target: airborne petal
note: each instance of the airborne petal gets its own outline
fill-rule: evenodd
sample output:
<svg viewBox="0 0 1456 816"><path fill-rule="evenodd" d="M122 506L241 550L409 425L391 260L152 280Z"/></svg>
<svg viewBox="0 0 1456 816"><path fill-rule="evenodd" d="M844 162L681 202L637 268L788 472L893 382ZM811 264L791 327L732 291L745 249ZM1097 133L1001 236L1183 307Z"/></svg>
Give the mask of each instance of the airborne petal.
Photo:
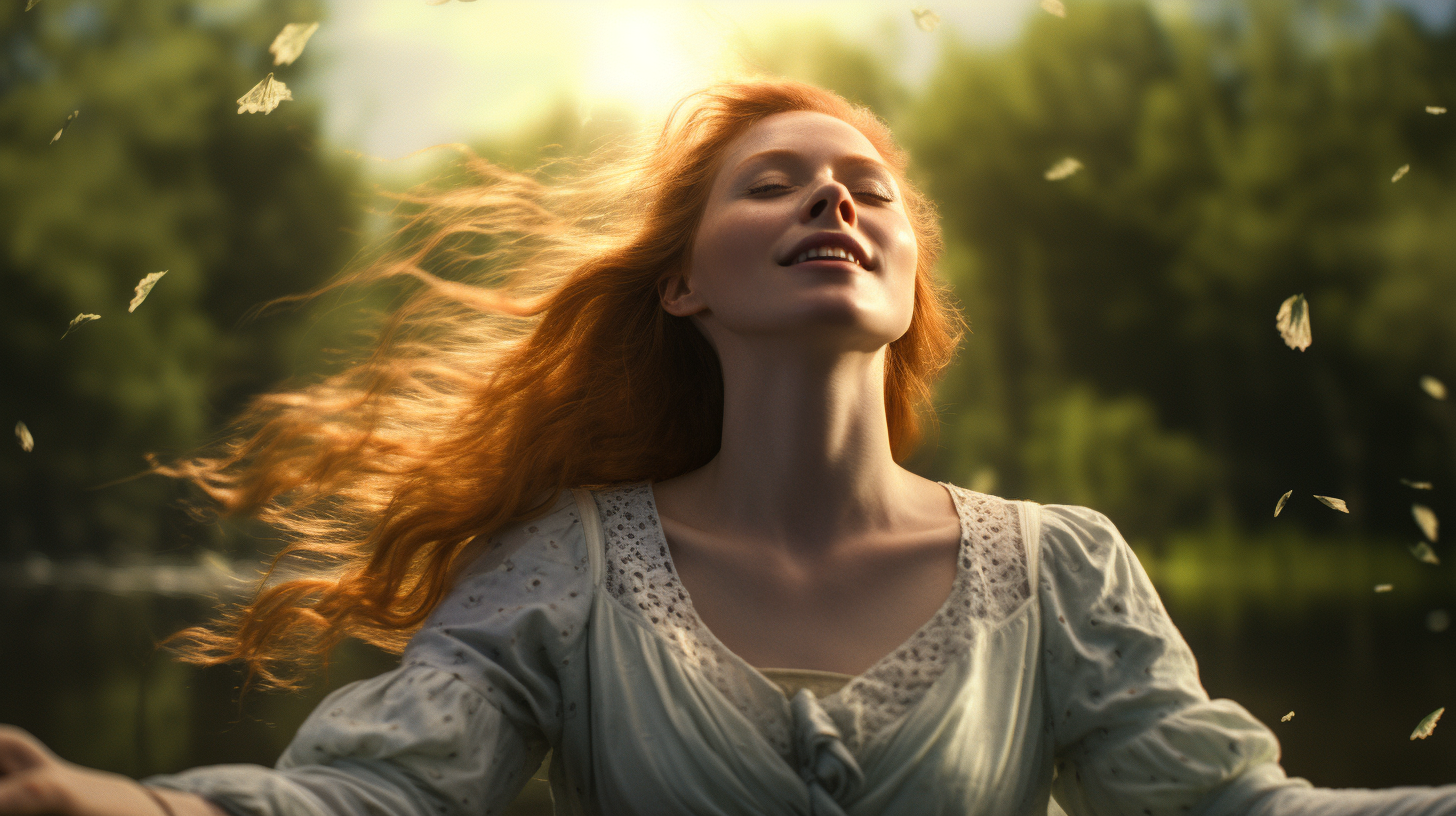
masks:
<svg viewBox="0 0 1456 816"><path fill-rule="evenodd" d="M135 294L128 307L128 312L131 313L143 302L157 282L169 270L161 270L163 271L148 274L139 282L135 285Z"/></svg>
<svg viewBox="0 0 1456 816"><path fill-rule="evenodd" d="M319 23L287 23L269 47L269 51L274 55L276 65L288 65L295 61L301 54L308 40L319 27Z"/></svg>
<svg viewBox="0 0 1456 816"><path fill-rule="evenodd" d="M238 113L251 112L251 113L262 112L268 114L283 101L293 99L291 92L283 82L274 79L274 75L270 72L265 78L237 100L239 105Z"/></svg>
<svg viewBox="0 0 1456 816"><path fill-rule="evenodd" d="M22 450L26 452L32 452L34 445L34 440L32 435L28 428L23 421L18 421L14 429L15 434Z"/></svg>
<svg viewBox="0 0 1456 816"><path fill-rule="evenodd" d="M62 340L75 328L81 324L95 320L99 320L101 316L96 314L89 314L83 313L72 319L62 336Z"/></svg>
<svg viewBox="0 0 1456 816"><path fill-rule="evenodd" d="M1274 517L1278 517L1288 500L1292 495L1292 489L1281 496L1277 502L1274 511Z"/></svg>
<svg viewBox="0 0 1456 816"><path fill-rule="evenodd" d="M1444 706L1432 712L1420 721L1410 736L1410 740L1420 739L1424 739L1431 736L1437 723L1444 712Z"/></svg>
<svg viewBox="0 0 1456 816"><path fill-rule="evenodd" d="M1312 336L1308 303L1303 294L1297 294L1286 299L1281 305L1276 316L1276 326L1285 343L1291 348L1303 351L1312 344Z"/></svg>
<svg viewBox="0 0 1456 816"><path fill-rule="evenodd" d="M1436 515L1430 508L1420 504L1413 504L1411 509L1413 517L1427 539L1432 542L1437 542L1438 520Z"/></svg>

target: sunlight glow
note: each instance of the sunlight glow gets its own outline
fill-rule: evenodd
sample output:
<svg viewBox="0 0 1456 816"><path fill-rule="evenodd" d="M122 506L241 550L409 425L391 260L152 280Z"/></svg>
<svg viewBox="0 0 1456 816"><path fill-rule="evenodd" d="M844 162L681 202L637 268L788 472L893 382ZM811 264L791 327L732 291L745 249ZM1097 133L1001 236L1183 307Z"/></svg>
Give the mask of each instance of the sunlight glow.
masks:
<svg viewBox="0 0 1456 816"><path fill-rule="evenodd" d="M649 120L662 117L678 99L704 85L730 68L725 33L706 16L681 3L654 7L596 7L594 33L585 55L581 91L585 106L606 105L626 107L634 114Z"/></svg>

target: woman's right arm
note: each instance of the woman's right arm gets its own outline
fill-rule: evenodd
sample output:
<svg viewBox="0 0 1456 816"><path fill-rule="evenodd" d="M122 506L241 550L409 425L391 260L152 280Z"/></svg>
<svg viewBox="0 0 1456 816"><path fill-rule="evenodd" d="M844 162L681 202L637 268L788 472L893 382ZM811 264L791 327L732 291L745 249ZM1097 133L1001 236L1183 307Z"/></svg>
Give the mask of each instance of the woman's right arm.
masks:
<svg viewBox="0 0 1456 816"><path fill-rule="evenodd" d="M584 665L578 655L591 601L591 580L575 506L568 492L549 515L497 536L498 544L467 573L407 647L399 669L336 689L309 715L274 768L242 764L209 766L141 780L180 816L467 816L501 810L518 794L560 733L562 668ZM54 759L46 768L46 784L37 786L7 768L0 778L0 816L56 812L68 816L162 816L163 807L127 778L89 770ZM19 803L28 790L49 798L42 809ZM41 745L31 758L49 754Z"/></svg>
<svg viewBox="0 0 1456 816"><path fill-rule="evenodd" d="M197 795L175 791L148 789L126 776L87 768L62 760L28 732L13 726L0 724L0 813L9 816L58 814L64 816L229 816L220 807Z"/></svg>

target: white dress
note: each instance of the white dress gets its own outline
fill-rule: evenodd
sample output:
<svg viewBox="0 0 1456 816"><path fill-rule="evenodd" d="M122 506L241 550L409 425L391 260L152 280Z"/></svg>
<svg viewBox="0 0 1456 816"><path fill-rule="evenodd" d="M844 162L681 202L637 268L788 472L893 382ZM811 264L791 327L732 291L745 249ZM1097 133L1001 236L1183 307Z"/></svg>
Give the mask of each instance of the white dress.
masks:
<svg viewBox="0 0 1456 816"><path fill-rule="evenodd" d="M1272 732L1233 701L1209 699L1198 680L1196 664L1132 552L1106 517L1086 509L1007 501L946 484L960 516L962 539L954 587L939 611L900 647L823 699L807 688L789 698L778 684L725 648L701 622L674 570L648 483L606 491L565 493L546 516L499 533L496 546L471 567L409 645L398 669L337 689L310 715L273 769L250 765L209 766L143 780L145 784L199 793L231 813L264 816L485 816L502 813L550 748L552 801L557 814L888 816L1045 814L1059 805L1074 816L1221 814L1456 814L1456 786L1365 791L1322 791L1283 774Z"/></svg>

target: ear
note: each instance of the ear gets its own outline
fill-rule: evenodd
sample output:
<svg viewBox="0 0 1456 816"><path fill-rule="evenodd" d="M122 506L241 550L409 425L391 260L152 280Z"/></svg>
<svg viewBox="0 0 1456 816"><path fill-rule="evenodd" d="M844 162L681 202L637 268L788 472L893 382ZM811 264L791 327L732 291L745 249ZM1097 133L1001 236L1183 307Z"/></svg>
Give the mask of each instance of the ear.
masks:
<svg viewBox="0 0 1456 816"><path fill-rule="evenodd" d="M665 311L675 316L686 317L702 311L706 308L691 287L683 271L674 271L658 281L657 288L661 304Z"/></svg>

